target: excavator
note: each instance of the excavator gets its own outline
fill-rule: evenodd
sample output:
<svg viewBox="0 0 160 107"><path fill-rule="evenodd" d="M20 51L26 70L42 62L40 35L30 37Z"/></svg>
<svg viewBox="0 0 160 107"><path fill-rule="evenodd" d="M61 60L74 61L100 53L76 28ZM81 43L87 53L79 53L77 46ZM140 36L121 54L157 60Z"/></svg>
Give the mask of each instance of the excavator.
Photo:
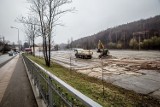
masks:
<svg viewBox="0 0 160 107"><path fill-rule="evenodd" d="M104 48L104 47L103 43L99 40L98 44L98 48L97 53L100 53L99 58L104 58L108 56L109 56L109 50Z"/></svg>

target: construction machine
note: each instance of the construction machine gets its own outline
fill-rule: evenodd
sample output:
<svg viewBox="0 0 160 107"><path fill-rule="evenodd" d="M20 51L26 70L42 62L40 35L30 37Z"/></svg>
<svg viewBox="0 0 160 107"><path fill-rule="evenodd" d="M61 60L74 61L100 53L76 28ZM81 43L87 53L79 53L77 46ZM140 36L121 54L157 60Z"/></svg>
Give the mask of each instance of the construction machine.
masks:
<svg viewBox="0 0 160 107"><path fill-rule="evenodd" d="M89 59L91 59L93 54L94 53L90 50L78 49L74 49L76 58Z"/></svg>
<svg viewBox="0 0 160 107"><path fill-rule="evenodd" d="M97 52L100 53L99 58L103 58L109 56L109 50L104 48L104 47L103 43L99 40L98 44L98 48Z"/></svg>

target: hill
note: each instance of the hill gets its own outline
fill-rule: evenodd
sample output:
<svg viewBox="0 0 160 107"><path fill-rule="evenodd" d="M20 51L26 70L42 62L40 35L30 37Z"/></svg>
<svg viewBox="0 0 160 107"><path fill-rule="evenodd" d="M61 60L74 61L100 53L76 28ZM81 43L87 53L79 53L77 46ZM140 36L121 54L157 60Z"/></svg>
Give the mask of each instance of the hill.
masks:
<svg viewBox="0 0 160 107"><path fill-rule="evenodd" d="M119 49L136 49L140 48L145 49L156 49L160 50L160 15L147 19L143 19L129 23L121 25L111 28L109 28L96 34L76 40L71 43L73 48L95 49L96 48L97 48L98 41L101 40L103 44L104 44L106 48Z"/></svg>

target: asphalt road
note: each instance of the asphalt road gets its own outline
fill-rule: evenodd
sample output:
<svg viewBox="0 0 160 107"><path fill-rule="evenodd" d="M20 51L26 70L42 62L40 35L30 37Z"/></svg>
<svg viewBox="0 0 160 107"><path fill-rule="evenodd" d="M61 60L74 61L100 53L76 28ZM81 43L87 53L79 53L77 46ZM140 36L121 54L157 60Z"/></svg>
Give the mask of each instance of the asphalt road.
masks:
<svg viewBox="0 0 160 107"><path fill-rule="evenodd" d="M10 56L7 54L3 54L5 55L0 55L0 67L7 61L14 57L15 56Z"/></svg>

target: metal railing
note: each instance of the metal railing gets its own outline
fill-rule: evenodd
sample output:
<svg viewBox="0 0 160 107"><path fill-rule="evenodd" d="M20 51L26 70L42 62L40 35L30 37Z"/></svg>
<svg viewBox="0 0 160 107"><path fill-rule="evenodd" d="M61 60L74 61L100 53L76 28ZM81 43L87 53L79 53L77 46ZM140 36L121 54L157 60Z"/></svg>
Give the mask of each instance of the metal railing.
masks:
<svg viewBox="0 0 160 107"><path fill-rule="evenodd" d="M31 77L34 81L34 86L35 84L38 88L39 94L44 101L47 105L47 106L52 107L102 107L102 106L88 97L84 95L80 92L69 85L51 73L43 68L39 65L31 60L25 56L23 55L24 62L27 68L27 73L28 71L30 75L31 73Z"/></svg>

